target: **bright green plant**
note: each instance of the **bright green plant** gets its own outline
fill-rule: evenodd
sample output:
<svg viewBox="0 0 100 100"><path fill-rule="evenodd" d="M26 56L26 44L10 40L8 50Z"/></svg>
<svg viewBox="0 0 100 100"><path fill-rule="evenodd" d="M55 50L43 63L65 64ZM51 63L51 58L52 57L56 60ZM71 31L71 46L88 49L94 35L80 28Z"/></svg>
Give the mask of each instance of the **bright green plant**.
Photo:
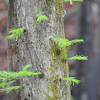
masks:
<svg viewBox="0 0 100 100"><path fill-rule="evenodd" d="M42 22L40 21L48 20L47 16L46 16L41 13L40 13L36 15L37 17L37 22Z"/></svg>
<svg viewBox="0 0 100 100"><path fill-rule="evenodd" d="M71 0L73 1L78 1L83 2L85 0ZM64 2L69 2L70 0L64 0Z"/></svg>
<svg viewBox="0 0 100 100"><path fill-rule="evenodd" d="M87 56L76 56L78 55L74 56L67 59L74 60L88 60Z"/></svg>
<svg viewBox="0 0 100 100"><path fill-rule="evenodd" d="M9 85L14 82L15 82L15 80L7 82L7 80L4 81L4 80L0 82L0 87L4 88L6 86L4 85Z"/></svg>
<svg viewBox="0 0 100 100"><path fill-rule="evenodd" d="M73 87L75 82L76 84L80 83L80 80L75 79L75 77L69 77L67 78L62 78L62 80L66 80L71 83L70 84L74 83L73 84Z"/></svg>
<svg viewBox="0 0 100 100"><path fill-rule="evenodd" d="M58 46L62 48L62 47L66 47L66 48L71 45L73 45L73 43L80 43L85 41L82 39L77 39L69 41L68 39L62 38L51 38L52 41L56 42ZM76 56L69 58L64 58L63 60L67 61L68 59L71 60L88 60L87 56L82 56L84 57L80 56L77 56L76 54ZM75 77L67 77L65 78L60 78L63 80L67 80L69 82L71 83L69 84L73 83L73 87L75 82L77 84L80 83L80 80L75 79ZM55 57L54 59L56 59Z"/></svg>
<svg viewBox="0 0 100 100"><path fill-rule="evenodd" d="M11 38L18 39L19 38L22 33L23 35L23 33L25 29L26 28L21 28L17 29L14 30L10 29L11 30L7 33L11 34L9 33L15 33L13 34L12 34L6 37L8 39L13 39Z"/></svg>
<svg viewBox="0 0 100 100"><path fill-rule="evenodd" d="M8 93L12 90L15 90L21 87L23 86L15 86L8 88L3 88L7 85L9 85L14 82L18 79L20 79L26 76L36 75L40 75L43 73L39 72L37 73L30 71L28 71L28 68L33 65L29 64L25 66L22 71L16 72L9 72L2 70L4 71L0 71L0 87L2 87L2 89L0 89L0 92L5 91Z"/></svg>
<svg viewBox="0 0 100 100"><path fill-rule="evenodd" d="M8 93L12 90L15 90L24 86L13 86L9 88L0 89L0 92L6 91L6 93Z"/></svg>
<svg viewBox="0 0 100 100"><path fill-rule="evenodd" d="M62 38L52 38L51 40L55 41L56 42L57 42L59 47L66 47L72 45L74 44L72 43L80 43L85 41L82 39L78 39L69 41L68 39Z"/></svg>

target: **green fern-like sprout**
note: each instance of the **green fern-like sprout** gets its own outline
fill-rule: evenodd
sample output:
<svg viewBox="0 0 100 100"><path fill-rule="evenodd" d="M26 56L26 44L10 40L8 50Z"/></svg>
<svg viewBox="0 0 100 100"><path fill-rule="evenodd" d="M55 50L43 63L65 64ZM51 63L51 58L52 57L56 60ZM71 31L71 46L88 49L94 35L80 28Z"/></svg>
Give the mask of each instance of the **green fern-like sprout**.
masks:
<svg viewBox="0 0 100 100"><path fill-rule="evenodd" d="M6 91L6 93L8 93L13 90L15 90L24 86L13 86L9 88L0 89L0 92Z"/></svg>
<svg viewBox="0 0 100 100"><path fill-rule="evenodd" d="M79 84L80 82L81 81L74 78L76 77L69 77L65 78L61 78L62 80L66 80L71 83L69 84L72 84L72 82L74 87L74 83Z"/></svg>
<svg viewBox="0 0 100 100"><path fill-rule="evenodd" d="M78 1L83 2L85 0L71 0L73 1ZM69 2L70 0L63 0L63 2Z"/></svg>
<svg viewBox="0 0 100 100"><path fill-rule="evenodd" d="M59 47L66 47L72 45L74 44L72 43L80 43L85 41L82 39L77 39L69 41L68 39L62 38L52 38L50 39L56 42L57 42Z"/></svg>
<svg viewBox="0 0 100 100"><path fill-rule="evenodd" d="M9 80L16 78L19 78L25 76L38 75L42 74L40 72L36 73L30 71L24 70L26 71L13 72L0 71L0 77L4 77L2 78Z"/></svg>
<svg viewBox="0 0 100 100"><path fill-rule="evenodd" d="M16 89L21 87L23 86L14 86L10 88L3 88L7 85L11 85L10 84L16 81L16 79L20 79L26 76L39 75L43 74L40 72L36 73L31 71L28 71L28 68L33 65L29 64L25 66L22 71L16 72L9 72L2 70L4 71L0 71L0 87L2 87L2 89L0 89L1 92L4 91L8 92L7 93L14 89Z"/></svg>
<svg viewBox="0 0 100 100"><path fill-rule="evenodd" d="M36 15L37 17L37 22L42 22L40 21L48 20L47 16L46 16L41 13L40 13Z"/></svg>
<svg viewBox="0 0 100 100"><path fill-rule="evenodd" d="M29 67L33 65L29 64L27 65L23 68L23 72L24 71L28 70Z"/></svg>
<svg viewBox="0 0 100 100"><path fill-rule="evenodd" d="M86 56L76 56L78 55L74 56L67 59L74 60L88 60L88 57Z"/></svg>
<svg viewBox="0 0 100 100"><path fill-rule="evenodd" d="M11 38L18 39L19 38L22 33L23 35L23 33L25 29L26 28L20 28L18 29L13 30L11 28L9 32L8 30L8 34L13 33L15 34L12 34L6 37L8 39L13 39Z"/></svg>
<svg viewBox="0 0 100 100"><path fill-rule="evenodd" d="M15 82L15 80L7 82L7 80L0 82L0 87L4 88L6 86L4 85L9 85L14 82Z"/></svg>
<svg viewBox="0 0 100 100"><path fill-rule="evenodd" d="M66 60L68 59L71 60L88 60L88 57L86 56L79 56L78 55L68 58L63 59Z"/></svg>
<svg viewBox="0 0 100 100"><path fill-rule="evenodd" d="M41 75L41 72L36 73L34 72L28 71L27 68L33 65L29 64L23 68L23 71L15 72L9 72L2 70L4 71L0 71L0 78L4 80L8 80L15 79L16 77L16 79L21 77L35 75Z"/></svg>

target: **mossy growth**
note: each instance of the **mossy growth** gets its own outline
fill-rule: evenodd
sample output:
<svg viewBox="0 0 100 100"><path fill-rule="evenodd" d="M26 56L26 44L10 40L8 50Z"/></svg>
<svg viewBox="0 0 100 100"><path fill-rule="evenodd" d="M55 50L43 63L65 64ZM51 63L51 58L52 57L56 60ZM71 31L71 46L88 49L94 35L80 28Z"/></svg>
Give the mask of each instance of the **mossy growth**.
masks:
<svg viewBox="0 0 100 100"><path fill-rule="evenodd" d="M40 77L38 78L44 78L44 74L42 73L41 75L37 75Z"/></svg>
<svg viewBox="0 0 100 100"><path fill-rule="evenodd" d="M29 85L28 81L27 83L26 81L26 85Z"/></svg>
<svg viewBox="0 0 100 100"><path fill-rule="evenodd" d="M51 77L47 78L49 82L49 84L47 90L48 88L48 93L42 92L47 96L47 100L59 100L61 97L59 86L60 82L60 78L59 73L55 72L59 70L59 66L61 70L61 73L66 73L64 75L66 76L64 77L69 77L69 70L67 61L64 61L64 58L67 58L67 48L63 47L63 48L58 47L58 46L55 42L51 40L51 46L50 51L52 55L52 63L51 67L48 68L49 71L51 71ZM61 38L65 38L64 29L62 14L63 10L63 0L46 0L42 8L43 8L42 11L44 11L47 17L49 17L48 19L52 19L50 17L51 17L50 15L55 13L55 17L53 18L55 25L53 29L54 33L57 33L56 28L60 29L59 30L60 36ZM49 95L49 92L52 92L52 96ZM45 10L46 8L46 12ZM59 23L59 27L58 25Z"/></svg>
<svg viewBox="0 0 100 100"><path fill-rule="evenodd" d="M28 100L25 96L24 100Z"/></svg>
<svg viewBox="0 0 100 100"><path fill-rule="evenodd" d="M53 41L51 41L51 49L50 50L52 54L54 66L56 66L59 61L59 67L63 67L62 66L64 67L60 69L62 69L62 74L65 70L67 73L67 77L69 77L69 70L67 61L64 60L65 57L66 59L68 55L67 54L67 48L65 47L60 48L58 45L59 44L57 44Z"/></svg>
<svg viewBox="0 0 100 100"><path fill-rule="evenodd" d="M30 93L28 91L28 97L30 97Z"/></svg>
<svg viewBox="0 0 100 100"><path fill-rule="evenodd" d="M67 61L64 60L64 58L67 58L67 48L65 47L60 48L58 45L58 44L51 40L51 47L50 51L52 55L52 63L51 67L48 67L48 70L51 71L51 77L49 78L47 78L49 82L48 91L51 91L52 92L52 96L51 96L48 94L44 92L44 94L49 98L46 100L59 100L61 97L59 85L60 83L60 78L59 73L56 72L59 70L59 66L61 70L61 73L64 73L65 77L69 77L69 70Z"/></svg>
<svg viewBox="0 0 100 100"><path fill-rule="evenodd" d="M62 27L63 21L62 22L62 17L63 5L63 0L56 0L55 6L56 12L57 21L59 21L61 27Z"/></svg>
<svg viewBox="0 0 100 100"><path fill-rule="evenodd" d="M56 27L59 23L60 33L62 38L64 38L65 37L64 32L64 28L62 15L63 11L63 0L45 0L43 6L42 7L42 11L46 13L43 13L48 17L48 21L51 19L53 19L55 24L56 25L52 28L55 34L56 32L57 34L55 27L56 29ZM55 17L51 18L51 15L53 14ZM54 15L54 14L55 14L56 15Z"/></svg>
<svg viewBox="0 0 100 100"><path fill-rule="evenodd" d="M60 94L60 90L58 86L60 81L59 80L59 74L58 74L50 67L47 69L51 71L51 73L52 73L50 78L47 78L49 82L49 86L47 88L49 92L52 92L52 96L51 96L47 93L44 92L44 93L47 97L47 100L59 100L60 96L61 98Z"/></svg>

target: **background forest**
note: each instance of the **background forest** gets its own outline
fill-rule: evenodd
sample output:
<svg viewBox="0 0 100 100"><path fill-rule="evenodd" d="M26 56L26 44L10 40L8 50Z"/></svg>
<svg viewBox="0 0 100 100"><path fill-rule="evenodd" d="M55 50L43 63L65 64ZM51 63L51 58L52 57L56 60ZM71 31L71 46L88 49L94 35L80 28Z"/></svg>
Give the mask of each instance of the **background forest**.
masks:
<svg viewBox="0 0 100 100"><path fill-rule="evenodd" d="M86 2L84 3L83 1L82 3L78 2L73 2L73 6L70 5L70 3L64 3L64 8L63 8L66 12L65 16L64 17L64 26L66 37L66 39L72 40L73 39L84 39L85 42L81 44L77 44L69 47L68 56L71 57L76 55L81 55L88 56L88 61L79 61L73 60L69 61L70 72L70 76L76 76L77 78L77 79L81 80L81 83L72 87L72 95L73 100L100 100L100 84L99 86L100 80L100 39L100 1L98 0L85 0ZM8 4L8 0L0 0L0 70L7 70L7 38L6 40L7 32L7 22ZM18 67L16 59L15 50L16 49L14 45L12 49L13 53L13 66L14 66L13 70L16 71L17 71ZM8 94L7 96L4 92L0 93L0 100L8 100ZM12 30L13 28L15 26L12 26Z"/></svg>

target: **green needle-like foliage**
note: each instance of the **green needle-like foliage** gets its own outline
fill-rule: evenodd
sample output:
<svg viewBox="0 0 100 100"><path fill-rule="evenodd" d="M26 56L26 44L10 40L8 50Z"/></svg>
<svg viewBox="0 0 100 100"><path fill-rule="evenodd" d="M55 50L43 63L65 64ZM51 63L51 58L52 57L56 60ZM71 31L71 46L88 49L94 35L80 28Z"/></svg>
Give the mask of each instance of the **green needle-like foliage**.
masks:
<svg viewBox="0 0 100 100"><path fill-rule="evenodd" d="M2 80L6 79L9 80L14 79L17 78L15 79L25 76L37 75L40 75L41 73L42 72L35 73L27 70L27 68L28 68L33 65L29 64L23 68L23 71L15 72L9 72L2 70L4 71L0 71L0 79L4 79Z"/></svg>
<svg viewBox="0 0 100 100"><path fill-rule="evenodd" d="M14 82L15 82L15 80L7 82L7 80L0 82L0 87L4 88L5 85L9 85Z"/></svg>
<svg viewBox="0 0 100 100"><path fill-rule="evenodd" d="M74 56L67 59L74 60L88 60L88 57L86 56L81 57L83 56L81 56L76 56L78 55Z"/></svg>
<svg viewBox="0 0 100 100"><path fill-rule="evenodd" d="M66 78L62 78L62 80L66 80L71 83L70 84L74 83L73 84L73 87L75 82L76 84L80 83L80 80L75 79L75 77L68 77Z"/></svg>
<svg viewBox="0 0 100 100"><path fill-rule="evenodd" d="M0 89L0 92L6 91L6 93L8 93L12 90L15 90L24 86L13 86L9 88Z"/></svg>
<svg viewBox="0 0 100 100"><path fill-rule="evenodd" d="M73 1L78 1L83 2L85 0L71 0ZM70 0L62 0L65 2L69 2Z"/></svg>
<svg viewBox="0 0 100 100"><path fill-rule="evenodd" d="M29 67L33 65L30 64L26 65L23 69L23 71L28 70Z"/></svg>
<svg viewBox="0 0 100 100"><path fill-rule="evenodd" d="M68 59L71 60L88 60L88 57L86 56L79 56L78 55L68 58L63 59L66 60Z"/></svg>
<svg viewBox="0 0 100 100"><path fill-rule="evenodd" d="M62 38L52 38L50 39L56 42L57 42L59 47L66 47L72 45L74 44L72 43L80 43L85 41L82 39L77 39L69 41L68 39Z"/></svg>
<svg viewBox="0 0 100 100"><path fill-rule="evenodd" d="M0 87L2 87L3 89L0 89L2 91L6 91L7 93L14 89L16 89L21 87L23 86L17 86L9 88L5 88L7 89L4 88L6 85L10 85L12 83L16 81L16 79L23 78L25 76L37 75L41 75L43 73L39 72L37 73L30 71L28 71L28 68L33 65L29 64L25 66L22 71L16 72L9 72L2 70L4 71L0 71Z"/></svg>
<svg viewBox="0 0 100 100"><path fill-rule="evenodd" d="M36 15L37 17L37 22L42 22L40 21L48 20L47 16L46 16L41 13L40 13Z"/></svg>
<svg viewBox="0 0 100 100"><path fill-rule="evenodd" d="M9 80L10 78L10 80L14 78L19 78L25 76L38 75L42 74L40 72L38 73L31 72L26 70L23 71L16 72L12 72L0 71L0 77L4 77L2 78L7 79Z"/></svg>
<svg viewBox="0 0 100 100"><path fill-rule="evenodd" d="M11 44L12 46L17 44Z"/></svg>
<svg viewBox="0 0 100 100"><path fill-rule="evenodd" d="M14 30L10 29L11 30L7 33L11 34L9 33L15 33L13 34L12 34L6 37L8 39L13 39L11 38L18 39L19 38L22 33L23 35L23 33L25 29L26 28L21 28L17 29Z"/></svg>

